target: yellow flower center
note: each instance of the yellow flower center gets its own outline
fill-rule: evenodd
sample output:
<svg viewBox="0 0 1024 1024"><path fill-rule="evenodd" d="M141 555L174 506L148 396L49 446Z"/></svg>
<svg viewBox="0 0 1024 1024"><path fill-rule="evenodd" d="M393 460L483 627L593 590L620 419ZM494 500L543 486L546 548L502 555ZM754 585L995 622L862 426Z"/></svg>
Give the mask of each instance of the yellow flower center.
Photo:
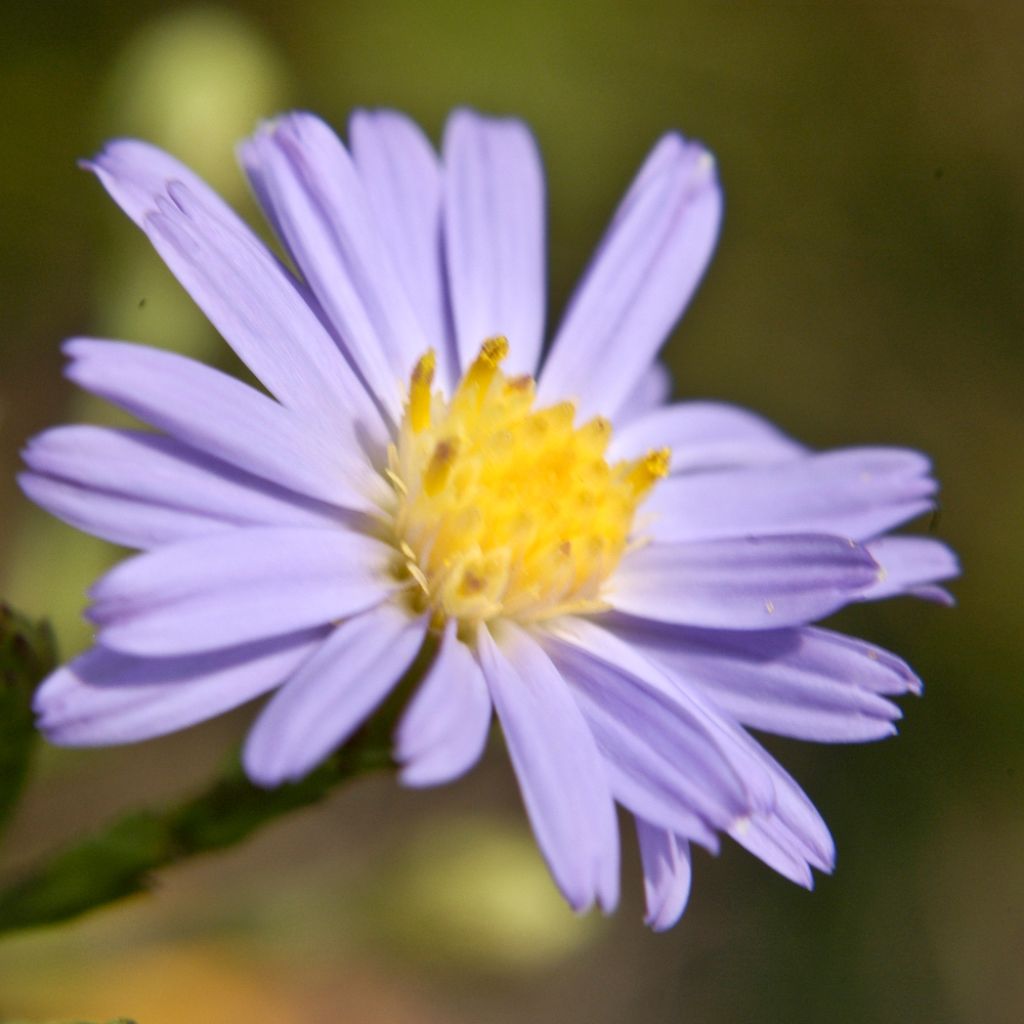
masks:
<svg viewBox="0 0 1024 1024"><path fill-rule="evenodd" d="M603 607L600 590L630 541L636 507L668 469L669 450L652 451L643 458L609 464L604 456L611 437L611 423L598 417L576 428L573 402L534 409L534 380L528 376L508 377L499 369L509 344L501 337L488 340L448 401L432 388L435 358L431 350L414 367L398 443L390 447L388 476L397 494L395 541L401 553L400 575L413 581L416 605L433 610L439 620L454 618L468 625L502 616L525 622Z"/></svg>

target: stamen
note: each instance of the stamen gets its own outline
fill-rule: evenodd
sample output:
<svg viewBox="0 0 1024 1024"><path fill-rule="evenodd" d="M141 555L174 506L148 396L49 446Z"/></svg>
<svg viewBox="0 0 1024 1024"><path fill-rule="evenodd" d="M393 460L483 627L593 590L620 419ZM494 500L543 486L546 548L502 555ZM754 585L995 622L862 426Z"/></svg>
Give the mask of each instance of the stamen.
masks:
<svg viewBox="0 0 1024 1024"><path fill-rule="evenodd" d="M633 465L629 473L628 480L635 494L638 498L646 495L656 482L667 475L669 470L671 451L667 448L649 451L644 457Z"/></svg>
<svg viewBox="0 0 1024 1024"><path fill-rule="evenodd" d="M436 355L434 350L430 349L418 361L413 372L410 385L408 409L409 422L414 433L421 433L430 425L431 405L431 390L436 364Z"/></svg>
<svg viewBox="0 0 1024 1024"><path fill-rule="evenodd" d="M429 495L434 495L442 489L448 477L457 454L459 445L457 438L448 438L439 442L436 446L423 476L423 484L425 492Z"/></svg>
<svg viewBox="0 0 1024 1024"><path fill-rule="evenodd" d="M467 371L459 386L456 398L475 398L476 411L479 412L486 398L489 387L499 368L500 363L506 358L509 348L507 339L503 336L496 336L485 341L479 354Z"/></svg>

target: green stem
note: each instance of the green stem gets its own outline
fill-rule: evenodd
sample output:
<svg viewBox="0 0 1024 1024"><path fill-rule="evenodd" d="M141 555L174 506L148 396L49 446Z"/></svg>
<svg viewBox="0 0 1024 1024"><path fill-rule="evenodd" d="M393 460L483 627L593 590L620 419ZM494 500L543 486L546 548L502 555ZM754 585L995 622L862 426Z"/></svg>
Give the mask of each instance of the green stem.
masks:
<svg viewBox="0 0 1024 1024"><path fill-rule="evenodd" d="M333 787L369 771L390 766L390 741L376 725L366 728L333 757L300 782L270 790L259 789L246 779L237 761L207 789L186 801L166 808L129 813L90 838L72 844L0 892L0 933L63 921L150 888L156 870L191 857L233 845L280 816L321 801Z"/></svg>
<svg viewBox="0 0 1024 1024"><path fill-rule="evenodd" d="M60 922L151 888L155 871L192 857L234 845L281 816L321 801L335 786L373 770L391 767L392 730L402 707L432 661L438 640L431 635L402 679L371 719L338 751L303 780L267 791L254 786L245 776L237 757L211 785L191 798L165 808L145 810L123 816L98 833L58 851L0 891L0 933ZM25 639L25 621L20 619L15 644L16 664L32 666L18 677L20 702L27 724L19 734L26 743L32 743L31 691L55 661L52 638L45 624L35 627L34 647ZM24 775L27 753L18 771ZM0 785L0 817L4 809ZM28 649L36 652L34 659L27 656ZM0 627L7 621L0 614Z"/></svg>

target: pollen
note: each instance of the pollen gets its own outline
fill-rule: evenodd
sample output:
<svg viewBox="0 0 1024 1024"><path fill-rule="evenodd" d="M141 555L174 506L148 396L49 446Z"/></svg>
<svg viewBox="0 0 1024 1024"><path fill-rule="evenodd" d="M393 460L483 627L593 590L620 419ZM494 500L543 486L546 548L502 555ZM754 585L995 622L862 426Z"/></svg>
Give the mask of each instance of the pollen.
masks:
<svg viewBox="0 0 1024 1024"><path fill-rule="evenodd" d="M652 451L638 459L609 463L605 456L613 433L610 422L598 416L577 426L575 405L568 401L540 409L534 408L535 384L530 376L507 377L500 368L510 349L504 337L489 338L449 399L433 388L435 354L427 351L413 370L399 440L390 448L387 475L395 491L394 542L399 554L399 574L407 579L415 601L441 621L452 618L468 625L503 617L525 622L604 608L602 587L628 547L635 542L634 519L638 506L669 468L668 449Z"/></svg>

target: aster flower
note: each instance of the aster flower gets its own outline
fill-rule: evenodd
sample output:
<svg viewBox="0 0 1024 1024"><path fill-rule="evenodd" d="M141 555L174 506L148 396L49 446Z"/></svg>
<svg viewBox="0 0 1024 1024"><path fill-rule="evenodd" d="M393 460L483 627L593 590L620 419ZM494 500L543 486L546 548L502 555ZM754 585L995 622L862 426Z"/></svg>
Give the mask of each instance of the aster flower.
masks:
<svg viewBox="0 0 1024 1024"><path fill-rule="evenodd" d="M48 678L36 697L40 726L54 743L83 746L139 741L190 725L272 691L245 743L244 767L263 786L299 779L350 736L414 665L421 678L398 723L393 750L403 783L423 787L456 778L479 760L495 711L537 840L557 884L575 910L618 902L618 803L636 820L651 926L665 929L680 916L689 894L691 842L715 851L723 832L800 885L833 866L833 841L809 798L746 729L829 743L887 737L900 713L890 698L920 689L914 673L891 653L811 624L847 604L905 593L945 601L939 581L957 574L953 555L935 539L887 534L932 506L935 484L921 454L888 447L813 453L752 413L713 401L666 404L669 386L656 354L698 285L716 240L722 204L713 160L701 146L670 133L657 144L626 193L542 360L545 301L543 172L533 139L521 123L457 111L448 122L440 159L415 124L395 112L356 113L346 147L322 121L301 113L265 125L240 151L257 198L296 269L288 270L204 183L170 156L139 141L114 141L88 164L268 393L178 355L118 341L75 339L65 345L72 381L135 415L155 432L68 425L31 441L21 482L31 499L76 527L141 552L115 567L92 588L96 646Z"/></svg>

